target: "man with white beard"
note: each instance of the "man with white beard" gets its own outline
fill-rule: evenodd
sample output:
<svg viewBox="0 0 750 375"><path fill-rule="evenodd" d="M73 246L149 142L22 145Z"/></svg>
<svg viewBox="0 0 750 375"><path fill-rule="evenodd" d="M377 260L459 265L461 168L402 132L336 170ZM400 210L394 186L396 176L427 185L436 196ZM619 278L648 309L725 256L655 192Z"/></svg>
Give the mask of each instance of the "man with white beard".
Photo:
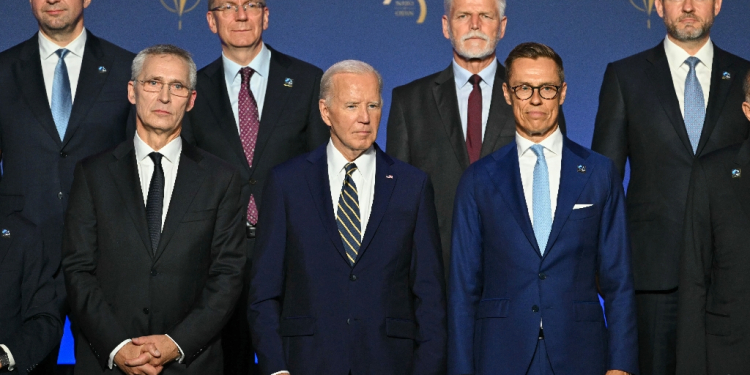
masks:
<svg viewBox="0 0 750 375"><path fill-rule="evenodd" d="M455 193L462 173L470 164L515 140L515 122L511 107L504 100L502 86L505 80L505 69L497 60L495 51L497 43L503 38L507 21L505 14L506 0L444 0L445 13L442 19L443 33L453 46L453 62L444 70L393 89L388 125L386 149L388 154L416 166L429 174L434 186L445 270L449 269L452 218ZM565 122L561 112L559 122L561 130L565 133Z"/></svg>

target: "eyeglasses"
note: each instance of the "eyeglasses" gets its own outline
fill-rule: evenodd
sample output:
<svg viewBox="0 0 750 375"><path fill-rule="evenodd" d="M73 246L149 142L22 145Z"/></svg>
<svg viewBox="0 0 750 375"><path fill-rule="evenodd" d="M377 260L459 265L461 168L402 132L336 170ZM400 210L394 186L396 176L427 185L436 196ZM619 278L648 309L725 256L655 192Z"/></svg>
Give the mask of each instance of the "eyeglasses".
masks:
<svg viewBox="0 0 750 375"><path fill-rule="evenodd" d="M211 11L220 11L230 15L229 11L232 10L238 14L240 6L246 12L250 14L256 15L261 13L262 9L265 8L265 3L261 2L248 2L241 5L234 3L225 3L216 7L212 8Z"/></svg>
<svg viewBox="0 0 750 375"><path fill-rule="evenodd" d="M182 97L188 97L190 93L191 89L179 82L173 82L166 84L168 87L168 92L175 96ZM140 82L142 85L144 91L149 92L156 93L161 91L165 84L165 83L158 80L133 80L136 82Z"/></svg>
<svg viewBox="0 0 750 375"><path fill-rule="evenodd" d="M551 100L557 97L558 92L562 86L548 85L535 86L523 85L512 86L511 89L519 100L528 100L533 96L534 90L538 90L541 98L547 100Z"/></svg>

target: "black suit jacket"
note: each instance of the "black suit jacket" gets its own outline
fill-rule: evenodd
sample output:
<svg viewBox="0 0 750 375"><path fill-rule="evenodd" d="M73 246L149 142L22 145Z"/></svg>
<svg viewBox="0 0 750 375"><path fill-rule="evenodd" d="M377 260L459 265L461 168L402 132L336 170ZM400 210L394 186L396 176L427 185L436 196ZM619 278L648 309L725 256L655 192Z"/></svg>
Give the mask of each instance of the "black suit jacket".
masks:
<svg viewBox="0 0 750 375"><path fill-rule="evenodd" d="M388 154L413 165L428 173L434 185L436 206L446 273L449 268L452 220L455 193L464 170L469 166L469 158L461 123L452 63L445 70L393 89L391 105L387 128L387 141L386 146ZM487 156L515 139L515 119L511 108L505 101L502 86L505 81L506 69L498 63L492 94L492 99L481 150L481 157ZM565 133L565 121L561 114L560 121L561 130Z"/></svg>
<svg viewBox="0 0 750 375"><path fill-rule="evenodd" d="M86 157L115 146L124 140L131 106L127 98L127 83L130 78L130 65L135 55L88 32L78 85L68 127L62 141L57 132L47 97L41 65L37 33L28 40L0 54L0 149L2 153L3 175L0 181L0 198L22 207L22 214L40 229L50 263L59 264L64 218L76 163ZM64 299L64 289L60 279L58 293Z"/></svg>
<svg viewBox="0 0 750 375"><path fill-rule="evenodd" d="M164 374L221 374L222 354L219 336L221 329L228 319L241 290L245 260L243 248L244 228L240 198L240 176L230 165L184 142L173 193L158 248L152 249L147 227L145 207L137 170L134 145L131 139L115 149L86 160L77 167L66 219L63 266L72 318L79 328L76 350L76 374L101 373L106 366L110 352L124 340L142 335L169 334L185 353L184 364L172 363L165 367Z"/></svg>
<svg viewBox="0 0 750 375"><path fill-rule="evenodd" d="M750 168L750 140L742 145L735 145L710 154L696 161L690 183L685 224L685 242L681 260L678 317L677 347L678 351L677 374L736 374L747 373L750 361L750 275L747 271L750 267Z"/></svg>
<svg viewBox="0 0 750 375"><path fill-rule="evenodd" d="M635 290L669 290L678 286L679 253L690 173L695 156L686 131L663 45L661 43L654 48L608 65L602 86L592 145L592 149L612 159L624 176L626 162L630 161L630 180L627 191L627 208L633 255ZM706 117L696 155L700 156L729 145L739 143L748 137L750 126L741 109L744 98L742 87L744 77L750 62L728 53L715 46L710 91Z"/></svg>
<svg viewBox="0 0 750 375"><path fill-rule="evenodd" d="M7 346L14 358L16 365L15 373L26 374L35 368L51 351L59 341L62 335L62 324L56 301L54 275L58 268L58 264L52 263L44 253L39 231L29 221L14 213L0 217L0 230L3 234L0 238L0 285L2 289L2 298L0 298L0 343ZM6 209L5 201L0 203Z"/></svg>
<svg viewBox="0 0 750 375"><path fill-rule="evenodd" d="M323 72L315 66L278 52L266 45L272 53L267 87L252 168L248 165L239 136L238 126L234 118L227 90L222 59L216 60L199 71L197 89L198 93L194 108L188 113L183 131L185 140L223 159L238 169L243 180L242 199L246 207L252 193L259 210L262 202L262 191L271 168L293 157L312 150L328 140L330 133L320 115L318 103L321 77ZM292 79L291 87L285 86L287 77ZM248 257L253 249L248 245Z"/></svg>

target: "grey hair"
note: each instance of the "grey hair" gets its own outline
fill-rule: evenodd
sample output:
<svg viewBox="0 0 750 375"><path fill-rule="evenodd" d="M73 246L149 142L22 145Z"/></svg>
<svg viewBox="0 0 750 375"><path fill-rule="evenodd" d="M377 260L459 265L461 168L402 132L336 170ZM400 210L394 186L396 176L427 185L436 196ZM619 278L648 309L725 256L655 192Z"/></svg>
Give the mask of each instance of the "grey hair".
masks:
<svg viewBox="0 0 750 375"><path fill-rule="evenodd" d="M506 0L496 0L499 13L501 19L505 14L506 4ZM452 8L453 0L444 0L444 11L446 16L449 16Z"/></svg>
<svg viewBox="0 0 750 375"><path fill-rule="evenodd" d="M750 103L750 72L749 70L745 78L743 86L745 97L745 101L749 103Z"/></svg>
<svg viewBox="0 0 750 375"><path fill-rule="evenodd" d="M145 61L148 56L159 55L170 55L175 56L183 60L189 66L189 83L190 89L195 89L197 82L197 68L189 52L176 46L168 44L159 44L147 48L139 52L133 60L131 70L131 80L136 80L142 72Z"/></svg>
<svg viewBox="0 0 750 375"><path fill-rule="evenodd" d="M330 97L333 87L333 77L337 74L342 74L346 73L355 74L374 74L378 80L378 93L382 98L382 92L383 82L382 77L379 72L370 65L364 62L356 60L344 60L332 65L323 75L321 79L320 90L320 94L319 98L330 102L331 97Z"/></svg>

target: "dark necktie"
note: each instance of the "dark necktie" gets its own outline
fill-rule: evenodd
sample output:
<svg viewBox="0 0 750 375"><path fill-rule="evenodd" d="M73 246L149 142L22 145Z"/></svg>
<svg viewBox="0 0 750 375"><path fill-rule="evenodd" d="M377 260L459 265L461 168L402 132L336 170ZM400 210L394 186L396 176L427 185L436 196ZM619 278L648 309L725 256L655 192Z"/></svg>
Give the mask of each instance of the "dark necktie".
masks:
<svg viewBox="0 0 750 375"><path fill-rule="evenodd" d="M345 167L346 174L344 179L338 204L337 215L337 224L339 231L349 262L353 266L356 260L361 243L361 228L360 211L357 188L355 183L352 178L352 173L358 169L355 163L348 163Z"/></svg>
<svg viewBox="0 0 750 375"><path fill-rule="evenodd" d="M689 72L686 78L684 93L684 120L689 137L694 153L696 152L699 142L705 118L705 102L702 88L696 74L696 67L700 60L692 55L685 62L689 68Z"/></svg>
<svg viewBox="0 0 750 375"><path fill-rule="evenodd" d="M253 165L253 159L259 128L259 115L257 103L250 89L250 80L255 71L249 67L245 67L240 70L241 78L241 86L238 99L238 109L239 119L240 137L246 159L251 169ZM258 213L256 204L252 194L248 203L247 220L253 225L257 224L258 218Z"/></svg>
<svg viewBox="0 0 750 375"><path fill-rule="evenodd" d="M165 179L163 169L161 164L162 154L153 152L148 155L152 160L154 164L154 169L150 183L146 207L147 220L150 238L151 238L152 250L155 253L158 247L161 233L164 195Z"/></svg>
<svg viewBox="0 0 750 375"><path fill-rule="evenodd" d="M72 98L70 82L66 63L64 59L69 50L65 49L60 49L55 52L59 58L58 62L55 68L52 91L51 110L53 117L60 139L63 140L68 124L72 108Z"/></svg>
<svg viewBox="0 0 750 375"><path fill-rule="evenodd" d="M466 144L469 157L470 163L477 161L480 157L482 144L482 96L481 89L479 84L482 80L479 75L473 74L468 81L473 84L473 89L469 96L468 102L467 121L467 129Z"/></svg>

